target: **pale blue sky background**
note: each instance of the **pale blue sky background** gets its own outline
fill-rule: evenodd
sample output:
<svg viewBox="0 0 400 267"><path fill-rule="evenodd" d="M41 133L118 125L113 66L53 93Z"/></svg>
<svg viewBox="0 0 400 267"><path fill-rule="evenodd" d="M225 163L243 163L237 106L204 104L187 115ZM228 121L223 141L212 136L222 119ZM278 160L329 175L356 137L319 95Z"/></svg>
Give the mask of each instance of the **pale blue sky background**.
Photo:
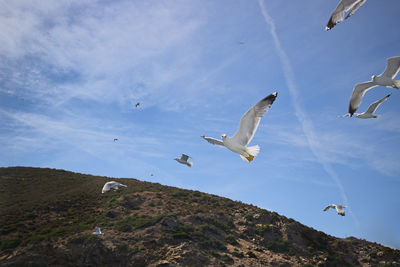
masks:
<svg viewBox="0 0 400 267"><path fill-rule="evenodd" d="M379 119L337 118L347 112L352 86L384 71L387 57L400 56L399 12L400 0L370 0L353 16L327 33L324 28L339 0L191 1L107 1L95 0L47 1L10 1L0 0L0 166L32 166L58 168L77 172L116 177L127 177L216 194L271 210L337 237L354 236L400 248L400 150L400 91L379 87L367 93L359 110L364 111L369 104L391 92L393 96L378 109ZM241 160L239 156L223 148L212 146L200 138L202 134L219 138L222 133L233 135L244 112L258 101L274 91L279 93L278 98L262 121L251 145L260 144L261 150L257 158L249 164ZM321 212L326 204L348 202L349 213L343 218L334 212ZM194 166L189 168L174 161L182 152L193 156ZM138 109L133 105L137 102L142 103Z"/></svg>

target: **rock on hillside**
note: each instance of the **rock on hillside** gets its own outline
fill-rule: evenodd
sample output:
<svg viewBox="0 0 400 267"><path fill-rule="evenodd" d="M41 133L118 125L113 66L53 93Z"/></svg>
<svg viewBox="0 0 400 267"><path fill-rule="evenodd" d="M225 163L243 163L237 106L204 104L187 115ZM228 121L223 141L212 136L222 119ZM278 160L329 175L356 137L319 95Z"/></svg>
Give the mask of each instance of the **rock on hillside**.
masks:
<svg viewBox="0 0 400 267"><path fill-rule="evenodd" d="M400 266L400 251L355 238L340 239L327 235L273 212L224 198L195 191L185 190L132 179L112 179L128 185L119 191L101 194L102 185L111 178L79 174L61 170L18 167L0 168L0 261L2 266L207 266L269 266ZM96 225L100 226L104 234L100 236L91 235Z"/></svg>

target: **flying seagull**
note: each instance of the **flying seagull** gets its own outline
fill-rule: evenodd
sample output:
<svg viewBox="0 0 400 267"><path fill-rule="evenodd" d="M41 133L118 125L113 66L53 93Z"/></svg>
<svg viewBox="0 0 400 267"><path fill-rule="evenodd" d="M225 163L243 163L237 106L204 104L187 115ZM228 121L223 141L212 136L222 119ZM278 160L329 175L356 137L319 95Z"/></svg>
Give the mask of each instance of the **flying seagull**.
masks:
<svg viewBox="0 0 400 267"><path fill-rule="evenodd" d="M140 106L140 102L137 102L135 105L136 108Z"/></svg>
<svg viewBox="0 0 400 267"><path fill-rule="evenodd" d="M95 228L95 232L93 232L93 235L102 235L103 233L101 231L100 227L96 226Z"/></svg>
<svg viewBox="0 0 400 267"><path fill-rule="evenodd" d="M105 183L102 189L102 193L104 193L110 191L111 189L115 189L116 190L120 188L118 187L127 187L127 186L120 183L114 181L110 181L110 182Z"/></svg>
<svg viewBox="0 0 400 267"><path fill-rule="evenodd" d="M381 115L378 115L374 114L374 113L379 106L381 104L387 100L391 95L392 94L388 94L388 95L381 99L371 104L365 112L361 113L354 113L354 116L355 114L357 118L366 119L373 118L377 118ZM348 113L342 116L343 117L350 117L350 113Z"/></svg>
<svg viewBox="0 0 400 267"><path fill-rule="evenodd" d="M344 206L335 204L331 204L326 207L325 207L323 211L326 211L330 209L331 208L336 209L336 210L338 214L338 215L345 216L345 213L344 208L347 208L347 206Z"/></svg>
<svg viewBox="0 0 400 267"><path fill-rule="evenodd" d="M237 131L233 137L228 138L226 134L222 134L222 140L215 139L210 137L200 136L204 139L210 143L215 145L224 146L230 150L234 152L239 154L241 158L245 161L250 162L258 155L260 149L258 145L253 146L249 147L247 146L253 138L261 119L271 106L275 100L278 93L274 92L263 99L249 109L242 117L240 121L239 127Z"/></svg>
<svg viewBox="0 0 400 267"><path fill-rule="evenodd" d="M393 80L398 73L400 68L400 56L389 58L387 60L387 65L385 71L381 74L377 76L373 75L371 81L358 84L354 87L350 100L349 109L350 117L352 116L359 106L361 104L362 98L367 91L377 86L385 86L389 88L394 88L399 89L400 85L400 80Z"/></svg>
<svg viewBox="0 0 400 267"><path fill-rule="evenodd" d="M114 138L114 142L118 141L118 139L116 138Z"/></svg>
<svg viewBox="0 0 400 267"><path fill-rule="evenodd" d="M337 6L332 14L328 23L326 27L326 31L331 29L338 23L344 20L345 19L347 19L357 11L366 1L367 0L341 0ZM344 19L344 16L345 12L349 11L350 9L350 11Z"/></svg>
<svg viewBox="0 0 400 267"><path fill-rule="evenodd" d="M188 167L192 167L193 163L192 162L188 162L188 159L191 157L187 156L189 155L183 154L182 153L181 158L177 158L173 159L180 163L183 164L187 165Z"/></svg>

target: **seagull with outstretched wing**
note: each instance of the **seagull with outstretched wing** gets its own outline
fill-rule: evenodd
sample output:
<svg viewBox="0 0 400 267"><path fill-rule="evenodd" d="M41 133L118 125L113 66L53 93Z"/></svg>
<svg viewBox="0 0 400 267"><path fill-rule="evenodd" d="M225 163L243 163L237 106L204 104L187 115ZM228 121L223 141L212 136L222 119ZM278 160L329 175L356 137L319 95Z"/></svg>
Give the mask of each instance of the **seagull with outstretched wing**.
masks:
<svg viewBox="0 0 400 267"><path fill-rule="evenodd" d="M185 154L183 154L182 153L181 158L177 158L173 159L180 163L183 164L187 165L188 167L192 167L193 165L193 163L188 161L188 159L191 157Z"/></svg>
<svg viewBox="0 0 400 267"><path fill-rule="evenodd" d="M358 84L354 87L350 100L349 109L350 118L358 108L362 101L362 98L367 91L377 86L386 86L386 87L399 89L400 85L400 80L394 80L400 69L400 56L392 57L387 60L387 65L385 71L381 74L377 76L373 75L371 81Z"/></svg>
<svg viewBox="0 0 400 267"><path fill-rule="evenodd" d="M381 115L374 114L374 113L380 105L388 99L391 95L392 94L388 94L388 95L377 101L376 101L370 105L366 111L362 113L354 113L354 114L357 118L366 119L373 118L377 118ZM343 117L350 117L350 114L348 113L342 116Z"/></svg>
<svg viewBox="0 0 400 267"><path fill-rule="evenodd" d="M336 209L336 210L338 214L338 215L345 216L345 213L344 208L347 208L347 206L344 206L335 204L331 204L327 206L326 206L323 211L326 211L332 208L332 209Z"/></svg>
<svg viewBox="0 0 400 267"><path fill-rule="evenodd" d="M332 14L326 27L326 31L331 29L338 23L344 20L345 19L347 19L355 13L366 1L367 0L341 0L337 6ZM346 17L344 17L345 13L345 12L349 11L350 10Z"/></svg>
<svg viewBox="0 0 400 267"><path fill-rule="evenodd" d="M210 143L215 145L224 146L233 152L238 153L243 160L249 162L253 160L258 154L260 149L258 145L253 146L249 147L247 146L253 138L256 131L259 125L260 121L263 116L269 109L275 100L278 93L274 92L263 99L249 109L242 117L240 121L239 127L237 131L233 137L228 138L226 134L222 134L222 140L215 139L210 137L200 136L206 140Z"/></svg>
<svg viewBox="0 0 400 267"><path fill-rule="evenodd" d="M110 181L110 182L105 183L102 189L102 193L104 193L110 191L112 189L117 190L121 187L127 187L127 186L120 183L114 181Z"/></svg>

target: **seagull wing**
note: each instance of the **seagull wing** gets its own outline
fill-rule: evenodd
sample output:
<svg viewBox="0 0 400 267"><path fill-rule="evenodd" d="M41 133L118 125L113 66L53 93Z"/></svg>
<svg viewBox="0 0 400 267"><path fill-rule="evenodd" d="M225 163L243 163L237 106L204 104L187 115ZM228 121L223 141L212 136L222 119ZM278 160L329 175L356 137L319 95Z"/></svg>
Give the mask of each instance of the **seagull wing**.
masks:
<svg viewBox="0 0 400 267"><path fill-rule="evenodd" d="M361 103L363 97L366 91L370 90L372 88L378 86L373 82L366 82L358 84L354 87L350 100L349 109L349 111L351 117L358 108Z"/></svg>
<svg viewBox="0 0 400 267"><path fill-rule="evenodd" d="M189 156L185 154L184 154L181 155L181 160L186 161L187 163Z"/></svg>
<svg viewBox="0 0 400 267"><path fill-rule="evenodd" d="M337 23L341 22L344 18L344 13L351 9L360 2L364 1L362 0L341 0L337 6L332 14L326 27L326 30L329 30L333 28ZM353 13L358 9L352 9Z"/></svg>
<svg viewBox="0 0 400 267"><path fill-rule="evenodd" d="M257 129L261 119L271 106L275 100L277 96L277 92L274 92L263 99L249 109L242 117L240 121L239 127L236 133L231 139L232 141L244 146L246 146L252 139Z"/></svg>
<svg viewBox="0 0 400 267"><path fill-rule="evenodd" d="M327 206L326 206L323 211L326 211L330 209L331 208L336 208L336 205L332 204L331 204Z"/></svg>
<svg viewBox="0 0 400 267"><path fill-rule="evenodd" d="M391 95L390 93L389 95L388 95L381 99L375 102L370 105L365 113L372 113L370 114L374 113L379 106L381 104L387 100Z"/></svg>
<svg viewBox="0 0 400 267"><path fill-rule="evenodd" d="M392 80L397 75L400 69L400 56L396 56L398 57L394 57L387 59L387 65L385 71L380 75L390 77Z"/></svg>
<svg viewBox="0 0 400 267"><path fill-rule="evenodd" d="M108 181L107 183L105 183L102 189L102 193L104 193L110 190L110 185Z"/></svg>
<svg viewBox="0 0 400 267"><path fill-rule="evenodd" d="M214 145L223 146L224 146L223 142L220 140L210 137L201 136L201 138L205 139L208 142Z"/></svg>
<svg viewBox="0 0 400 267"><path fill-rule="evenodd" d="M127 187L128 186L120 183L118 183L118 187L119 186Z"/></svg>
<svg viewBox="0 0 400 267"><path fill-rule="evenodd" d="M350 12L349 12L345 18L346 19L347 19L355 13L358 9L359 8L366 2L366 0L362 0L358 2L352 7L352 8Z"/></svg>

